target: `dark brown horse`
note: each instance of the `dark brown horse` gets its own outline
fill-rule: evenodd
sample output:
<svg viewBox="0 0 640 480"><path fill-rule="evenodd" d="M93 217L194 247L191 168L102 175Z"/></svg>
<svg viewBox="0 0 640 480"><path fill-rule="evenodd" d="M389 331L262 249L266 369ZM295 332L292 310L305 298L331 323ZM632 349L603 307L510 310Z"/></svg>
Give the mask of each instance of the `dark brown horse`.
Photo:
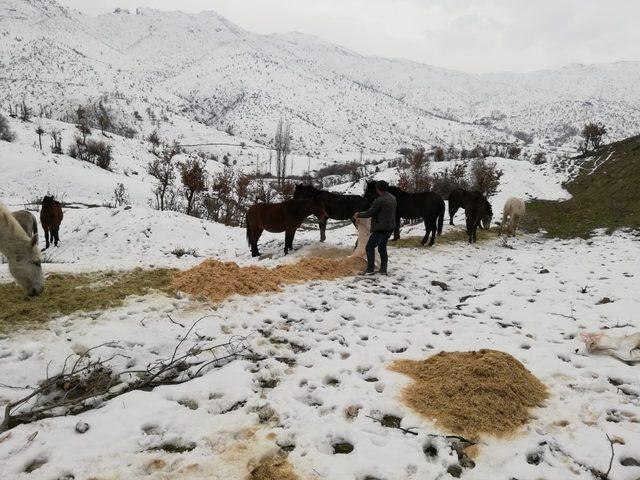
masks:
<svg viewBox="0 0 640 480"><path fill-rule="evenodd" d="M326 229L328 219L341 220L350 220L355 224L353 216L356 212L364 211L368 209L371 202L366 199L362 196L340 194L318 189L311 185L297 184L294 193L294 198L317 198L322 202L329 217L319 222L320 232L320 241L324 242L326 238Z"/></svg>
<svg viewBox="0 0 640 480"><path fill-rule="evenodd" d="M59 228L63 218L63 213L60 202L56 201L53 196L44 196L42 203L42 207L40 213L40 219L44 232L46 244L45 250L49 248L51 242L53 242L57 248L59 241Z"/></svg>
<svg viewBox="0 0 640 480"><path fill-rule="evenodd" d="M466 196L470 193L466 190L461 188L456 188L449 194L448 203L448 207L450 219L450 225L454 226L454 217L457 212L460 208L464 208L464 203Z"/></svg>
<svg viewBox="0 0 640 480"><path fill-rule="evenodd" d="M321 221L327 218L327 214L321 201L317 198L308 198L304 199L294 199L279 203L270 204L258 203L249 208L246 217L246 230L247 240L251 248L252 257L261 256L258 247L258 242L264 230L274 233L285 232L285 245L284 250L285 256L293 247L293 241L296 231L307 217L313 214Z"/></svg>
<svg viewBox="0 0 640 480"><path fill-rule="evenodd" d="M491 205L483 194L479 191L467 192L464 205L466 217L466 228L469 239L469 243L476 243L477 228L481 225L486 229L489 230L493 214Z"/></svg>
<svg viewBox="0 0 640 480"><path fill-rule="evenodd" d="M423 219L426 231L421 243L422 245L433 246L437 235L441 235L443 229L443 225L445 214L445 202L441 196L433 192L427 191L423 192L411 193L405 191L395 186L389 186L389 192L397 199L396 218L396 222L393 241L400 239L400 222L401 218L408 219ZM375 194L375 182L368 182L365 191L365 198L370 199L374 198ZM431 238L429 242L429 234L431 234Z"/></svg>

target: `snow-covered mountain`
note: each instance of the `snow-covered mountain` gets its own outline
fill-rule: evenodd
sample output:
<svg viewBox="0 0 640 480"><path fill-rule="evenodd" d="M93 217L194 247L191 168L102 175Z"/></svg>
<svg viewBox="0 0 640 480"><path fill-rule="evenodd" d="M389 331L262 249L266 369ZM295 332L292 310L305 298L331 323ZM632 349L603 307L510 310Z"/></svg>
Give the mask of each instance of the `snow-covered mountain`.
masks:
<svg viewBox="0 0 640 480"><path fill-rule="evenodd" d="M105 96L124 122L140 122L139 130L151 128L135 117L133 112L168 122L198 123L221 130L232 130L241 137L266 145L271 138L280 117L290 120L294 136L293 148L300 153L349 152L363 147L369 151L387 152L408 144L468 144L513 141L516 130L534 135L540 143L575 143L575 129L590 120L606 123L611 140L636 134L640 118L640 61L600 65L571 65L561 69L520 74L510 73L478 75L452 71L403 60L366 57L309 35L294 33L282 35L259 35L246 31L213 12L193 14L142 9L92 17L64 7L51 0L0 0L0 102L5 105L26 99L30 104L51 107L58 114L85 100Z"/></svg>

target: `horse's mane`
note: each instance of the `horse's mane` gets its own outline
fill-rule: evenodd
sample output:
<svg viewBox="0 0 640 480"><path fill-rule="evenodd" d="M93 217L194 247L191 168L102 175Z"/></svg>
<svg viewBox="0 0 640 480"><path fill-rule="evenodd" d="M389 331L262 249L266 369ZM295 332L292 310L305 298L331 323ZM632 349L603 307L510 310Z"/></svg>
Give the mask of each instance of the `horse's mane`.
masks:
<svg viewBox="0 0 640 480"><path fill-rule="evenodd" d="M18 241L26 243L30 243L31 240L22 227L5 205L0 202L0 228L8 231L15 241Z"/></svg>

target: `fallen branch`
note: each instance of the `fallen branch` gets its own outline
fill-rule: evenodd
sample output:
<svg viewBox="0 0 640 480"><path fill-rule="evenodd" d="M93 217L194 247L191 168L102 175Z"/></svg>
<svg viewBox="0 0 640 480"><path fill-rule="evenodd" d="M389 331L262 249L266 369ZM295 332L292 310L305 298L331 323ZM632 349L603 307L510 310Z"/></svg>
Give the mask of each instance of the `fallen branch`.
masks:
<svg viewBox="0 0 640 480"><path fill-rule="evenodd" d="M29 394L5 406L4 417L0 426L0 434L18 425L29 423L42 419L71 414L76 414L92 409L109 400L134 390L142 390L149 391L161 385L170 385L183 383L205 374L209 368L222 366L251 350L247 336L233 336L226 343L210 344L196 338L192 345L180 352L181 348L198 323L208 317L202 317L193 323L186 333L180 339L169 358L157 360L150 363L143 369L119 371L113 361L119 358L131 358L118 352L111 352L104 358L92 358L91 354L101 349L120 349L124 348L117 342L109 342L92 347L81 353L68 356L64 361L60 373L50 377L48 364L45 373L45 379L39 382L37 386L24 388L32 390Z"/></svg>

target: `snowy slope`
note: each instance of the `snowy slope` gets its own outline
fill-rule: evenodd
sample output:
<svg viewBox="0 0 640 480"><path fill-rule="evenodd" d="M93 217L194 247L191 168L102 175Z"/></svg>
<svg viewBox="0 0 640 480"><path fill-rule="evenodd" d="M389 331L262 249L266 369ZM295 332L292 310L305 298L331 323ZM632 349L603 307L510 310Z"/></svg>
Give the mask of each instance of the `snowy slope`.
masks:
<svg viewBox="0 0 640 480"><path fill-rule="evenodd" d="M51 106L59 113L84 100L107 95L118 107L122 122L133 122L133 111L145 112L147 107L168 119L179 117L223 130L232 127L238 135L264 144L269 142L280 116L292 121L295 150L300 154L357 151L362 144L367 151L390 152L403 145L452 143L469 145L493 141L514 141L509 132L522 131L534 134L539 142L575 144L575 137L564 138L564 133L590 120L603 121L609 128L611 140L636 134L640 115L640 62L627 62L605 65L571 65L561 69L520 74L472 75L401 60L366 57L312 36L295 33L283 35L257 35L246 31L213 12L197 14L140 9L135 13L122 12L92 17L58 6L53 0L1 0L0 5L0 68L0 103L15 102L24 97L35 106Z"/></svg>

